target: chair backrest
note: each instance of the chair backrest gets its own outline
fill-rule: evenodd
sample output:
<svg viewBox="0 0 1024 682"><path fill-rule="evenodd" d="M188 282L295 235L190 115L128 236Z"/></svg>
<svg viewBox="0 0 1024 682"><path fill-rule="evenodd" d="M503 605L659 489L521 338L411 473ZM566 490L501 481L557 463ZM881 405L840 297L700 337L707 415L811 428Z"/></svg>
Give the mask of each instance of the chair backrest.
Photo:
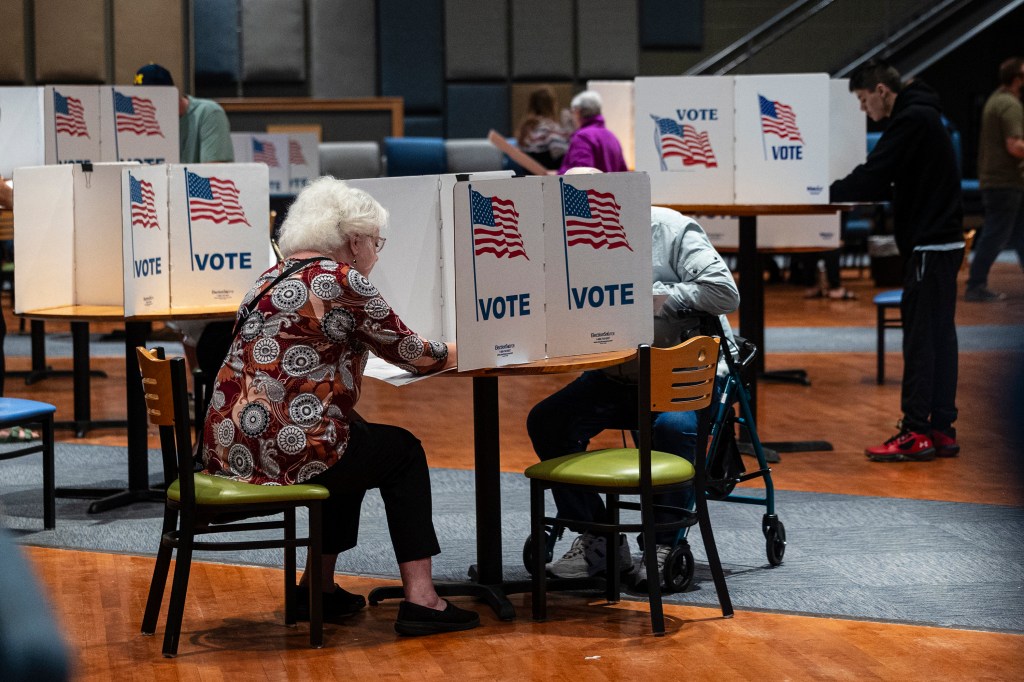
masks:
<svg viewBox="0 0 1024 682"><path fill-rule="evenodd" d="M354 179L373 178L381 176L382 166L380 147L376 141L364 142L323 142L318 145L321 171L322 175L329 175L339 179Z"/></svg>
<svg viewBox="0 0 1024 682"><path fill-rule="evenodd" d="M451 139L445 140L445 147L447 159L447 172L452 173L466 173L486 171L499 171L504 170L504 155L485 138L473 139Z"/></svg>
<svg viewBox="0 0 1024 682"><path fill-rule="evenodd" d="M640 481L642 490L650 491L651 485L652 413L672 411L703 411L699 417L695 453L696 489L702 490L708 433L710 429L710 406L713 395L721 340L707 336L695 336L671 348L654 348L645 344L638 347L638 440Z"/></svg>
<svg viewBox="0 0 1024 682"><path fill-rule="evenodd" d="M165 482L169 484L178 478L180 489L180 500L183 508L192 508L196 502L193 475L192 442L184 359L180 358L165 359L163 349L158 347L152 350L140 346L136 348L149 422L159 428Z"/></svg>
<svg viewBox="0 0 1024 682"><path fill-rule="evenodd" d="M442 174L447 172L447 159L444 141L441 137L385 137L384 142L384 151L386 175L390 177L395 176L409 176Z"/></svg>
<svg viewBox="0 0 1024 682"><path fill-rule="evenodd" d="M650 410L656 412L701 410L710 404L714 387L720 344L720 339L705 336L695 336L671 348L653 348L643 345L640 350L641 358L645 353L649 355L650 399Z"/></svg>

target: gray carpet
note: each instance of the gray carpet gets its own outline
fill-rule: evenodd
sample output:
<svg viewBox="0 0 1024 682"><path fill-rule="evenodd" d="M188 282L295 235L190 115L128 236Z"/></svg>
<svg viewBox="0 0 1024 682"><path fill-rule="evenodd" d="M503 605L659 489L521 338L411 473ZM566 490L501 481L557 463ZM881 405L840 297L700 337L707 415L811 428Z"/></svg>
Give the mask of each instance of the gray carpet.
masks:
<svg viewBox="0 0 1024 682"><path fill-rule="evenodd" d="M769 569L759 525L763 507L712 502L711 513L733 601L736 608L1024 633L1024 509L1001 506L782 491L777 496L777 510L786 527L789 543L782 566ZM86 514L88 501L58 499L56 531L43 531L39 455L0 462L0 524L12 529L23 544L148 555L156 554L162 506L142 503L96 516ZM442 469L431 471L435 522L443 552L435 561L434 575L437 580L461 580L475 557L472 472ZM122 486L126 469L126 449L61 443L57 447L57 486ZM339 572L393 578L398 576L380 497L372 491L364 503L359 547L341 556ZM521 559L522 544L529 530L528 485L520 474L502 474L504 564L506 579L527 578ZM690 537L698 563L695 585L691 591L669 597L669 601L697 605L718 604L697 533ZM281 566L279 551L206 554L205 559L257 565ZM151 452L150 472L158 472L157 452ZM560 553L568 547L568 538L555 550ZM632 550L637 553L635 538L630 539Z"/></svg>

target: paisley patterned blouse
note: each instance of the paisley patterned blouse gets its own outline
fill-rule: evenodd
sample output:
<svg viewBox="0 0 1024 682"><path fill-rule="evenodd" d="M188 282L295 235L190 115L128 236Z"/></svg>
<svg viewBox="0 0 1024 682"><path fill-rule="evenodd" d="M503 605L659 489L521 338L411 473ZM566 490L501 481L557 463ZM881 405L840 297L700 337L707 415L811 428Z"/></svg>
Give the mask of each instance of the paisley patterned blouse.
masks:
<svg viewBox="0 0 1024 682"><path fill-rule="evenodd" d="M422 339L406 327L368 279L347 264L322 260L307 264L271 288L244 321L219 372L205 422L203 459L206 472L252 483L288 485L303 482L334 464L347 448L350 415L359 398L362 375L370 350L386 361L418 374L439 370L446 363L447 345ZM286 268L296 261L288 260L262 274L244 299L239 313Z"/></svg>

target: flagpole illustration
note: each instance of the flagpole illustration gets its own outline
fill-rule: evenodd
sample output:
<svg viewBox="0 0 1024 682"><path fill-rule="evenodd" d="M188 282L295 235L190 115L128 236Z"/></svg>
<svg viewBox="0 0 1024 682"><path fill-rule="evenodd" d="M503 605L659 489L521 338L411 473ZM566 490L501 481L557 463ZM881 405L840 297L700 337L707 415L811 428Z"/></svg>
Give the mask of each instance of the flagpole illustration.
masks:
<svg viewBox="0 0 1024 682"><path fill-rule="evenodd" d="M52 104L54 111L53 119L54 141L54 152L55 154L54 161L58 163L60 159L59 146L59 132L57 129L57 122L56 99L58 94L55 88L53 91L54 95Z"/></svg>
<svg viewBox="0 0 1024 682"><path fill-rule="evenodd" d="M119 152L119 132L117 124L117 95L116 90L112 88L111 90L114 120L115 158L119 161L121 160Z"/></svg>
<svg viewBox="0 0 1024 682"><path fill-rule="evenodd" d="M191 206L188 177L189 170L185 167L184 169L186 186L186 211L188 218L189 244L190 250L190 267L193 272L195 269L195 261L192 235Z"/></svg>
<svg viewBox="0 0 1024 682"><path fill-rule="evenodd" d="M654 137L656 148L658 153L661 171L667 171L667 165L664 159L660 134L660 127L658 123L658 118L655 114L650 114L651 118L654 119L655 124L654 133Z"/></svg>
<svg viewBox="0 0 1024 682"><path fill-rule="evenodd" d="M564 179L559 176L560 194L562 207L563 239L565 257L566 275L566 289L568 308L572 310L572 294L570 282L569 270L567 234L567 229L565 213Z"/></svg>
<svg viewBox="0 0 1024 682"><path fill-rule="evenodd" d="M473 216L473 203L472 186L470 183L467 187L469 202L470 220L469 224L470 226L469 235L471 243L471 252L473 267L474 298L473 303L476 321L479 322L479 311L480 305L478 293L476 260L475 239L475 230Z"/></svg>
<svg viewBox="0 0 1024 682"><path fill-rule="evenodd" d="M761 110L761 101L764 96L758 93L759 100L758 101L758 110L761 116L759 119L760 125L764 158L767 162L767 153L765 135L764 128L763 113Z"/></svg>

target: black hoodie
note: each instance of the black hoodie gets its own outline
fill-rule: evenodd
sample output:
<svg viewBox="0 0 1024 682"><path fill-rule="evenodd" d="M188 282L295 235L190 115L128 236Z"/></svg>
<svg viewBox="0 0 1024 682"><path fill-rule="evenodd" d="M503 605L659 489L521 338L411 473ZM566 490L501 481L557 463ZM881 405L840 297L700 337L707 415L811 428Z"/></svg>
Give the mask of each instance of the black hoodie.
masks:
<svg viewBox="0 0 1024 682"><path fill-rule="evenodd" d="M958 242L963 239L963 218L959 169L950 137L941 120L938 94L919 80L904 86L895 101L889 124L864 164L859 165L845 178L835 181L830 187L830 200L834 202L865 201L891 201L893 205L896 242L902 256L906 259L917 246Z"/></svg>

